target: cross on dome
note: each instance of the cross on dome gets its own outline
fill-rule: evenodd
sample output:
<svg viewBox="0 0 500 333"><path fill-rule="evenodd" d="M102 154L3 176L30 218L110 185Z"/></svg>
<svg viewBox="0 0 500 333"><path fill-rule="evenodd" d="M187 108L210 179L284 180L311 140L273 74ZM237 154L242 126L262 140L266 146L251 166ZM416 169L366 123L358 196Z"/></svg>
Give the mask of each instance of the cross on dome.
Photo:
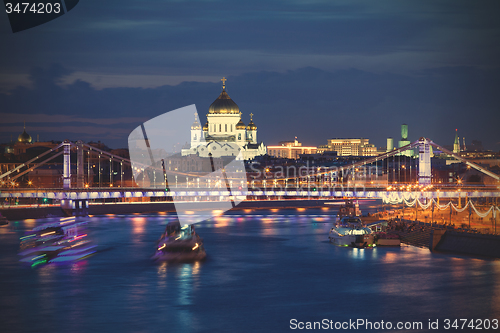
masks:
<svg viewBox="0 0 500 333"><path fill-rule="evenodd" d="M225 83L227 80L224 76L221 80L223 83L223 90L225 90Z"/></svg>

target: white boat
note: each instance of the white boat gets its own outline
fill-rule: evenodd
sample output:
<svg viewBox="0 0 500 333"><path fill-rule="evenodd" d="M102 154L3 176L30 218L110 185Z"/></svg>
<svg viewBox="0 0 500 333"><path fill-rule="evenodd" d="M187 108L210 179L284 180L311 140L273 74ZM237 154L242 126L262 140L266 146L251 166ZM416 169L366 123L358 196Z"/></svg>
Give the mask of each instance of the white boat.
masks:
<svg viewBox="0 0 500 333"><path fill-rule="evenodd" d="M177 262L196 261L200 261L206 259L206 253L203 244L203 240L194 230L194 225L186 225L182 227L178 221L174 222L169 222L164 233L158 242L156 251L152 258L153 259L159 261Z"/></svg>
<svg viewBox="0 0 500 333"><path fill-rule="evenodd" d="M329 237L330 242L339 246L348 246L360 248L376 246L374 244L374 236L372 230L363 224L360 218L356 217L350 217L346 216L335 223L333 228L330 230Z"/></svg>

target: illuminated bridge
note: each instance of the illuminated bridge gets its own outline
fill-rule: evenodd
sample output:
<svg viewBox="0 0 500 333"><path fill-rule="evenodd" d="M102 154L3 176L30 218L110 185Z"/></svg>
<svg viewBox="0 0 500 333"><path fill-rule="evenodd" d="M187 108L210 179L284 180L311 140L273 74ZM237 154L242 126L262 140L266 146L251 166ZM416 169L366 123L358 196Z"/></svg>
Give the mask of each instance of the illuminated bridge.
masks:
<svg viewBox="0 0 500 333"><path fill-rule="evenodd" d="M180 185L169 189L163 177L151 179L150 166L144 166L132 187L124 187L124 165L131 167L130 160L90 146L80 141L75 144L67 141L0 175L1 188L0 198L6 202L29 198L39 198L60 202L63 208L76 208L86 206L90 202L131 201L146 197L158 201L191 201L262 200L278 199L283 200L306 199L316 199L329 200L339 198L380 199L387 203L401 203L426 205L430 202L449 201L460 198L466 201L477 198L500 198L500 176L447 150L428 139L422 138L417 141L395 150L354 163L332 168L309 168L305 175L284 176L264 170L260 177L253 177L249 171L246 184L240 179L233 181L230 177L225 180L201 178L196 173L178 172L179 177L185 177L186 181ZM451 184L432 183L431 146L439 150L487 176L491 179L490 185L482 186L470 186L462 184L460 180ZM20 188L15 182L21 177L63 154L62 188ZM419 149L418 164L412 171L413 166L400 158L394 159L409 149ZM99 185L104 177L109 177L109 186L93 187L91 178L96 177L91 166L97 162ZM77 160L76 180L72 185L71 166L71 150L76 151ZM101 161L109 161L109 171L106 175L102 174Z"/></svg>

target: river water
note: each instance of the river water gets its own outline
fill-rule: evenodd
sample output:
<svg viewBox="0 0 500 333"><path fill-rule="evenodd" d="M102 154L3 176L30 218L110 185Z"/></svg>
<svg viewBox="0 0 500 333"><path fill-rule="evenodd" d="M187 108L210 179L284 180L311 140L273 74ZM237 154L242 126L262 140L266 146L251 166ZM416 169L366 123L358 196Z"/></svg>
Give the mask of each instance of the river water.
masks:
<svg viewBox="0 0 500 333"><path fill-rule="evenodd" d="M196 230L204 240L208 258L202 263L157 264L150 261L157 240L168 220L168 215L115 215L89 218L88 230L99 246L98 253L82 261L65 265L50 264L33 268L21 265L18 261L19 237L45 220L14 221L0 229L0 332L292 332L310 322L328 321L332 326L360 319L373 323L422 322L422 328L407 330L387 329L359 326L360 331L428 332L429 320L438 324L442 332L447 319L500 319L500 260L432 253L427 249L404 246L400 248L377 248L368 250L336 247L327 242L332 219L321 210L309 210L298 215L296 210L261 210L249 212L237 211L196 225Z"/></svg>

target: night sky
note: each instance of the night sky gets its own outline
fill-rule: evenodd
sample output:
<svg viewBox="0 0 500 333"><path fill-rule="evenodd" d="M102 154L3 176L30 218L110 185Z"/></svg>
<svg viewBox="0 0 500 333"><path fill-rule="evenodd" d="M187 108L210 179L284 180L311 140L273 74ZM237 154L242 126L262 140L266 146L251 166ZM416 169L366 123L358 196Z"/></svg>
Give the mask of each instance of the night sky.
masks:
<svg viewBox="0 0 500 333"><path fill-rule="evenodd" d="M326 0L322 1L264 0L248 1L82 0L73 10L49 23L13 34L6 14L0 14L0 142L6 143L21 134L25 119L27 132L35 139L38 133L41 141L66 139L103 142L113 148L127 147L127 135L142 122L168 111L195 103L203 124L210 105L221 92L221 77L227 77L227 92L239 106L245 123L249 123L249 114L253 112L259 139L270 145L296 137L305 144L314 145L326 144L328 138L367 138L377 146L385 146L387 136L400 140L400 125L407 122L411 142L425 136L442 145L452 145L457 127L460 138L465 136L467 144L479 139L487 149L500 151L500 1L421 1Z"/></svg>

